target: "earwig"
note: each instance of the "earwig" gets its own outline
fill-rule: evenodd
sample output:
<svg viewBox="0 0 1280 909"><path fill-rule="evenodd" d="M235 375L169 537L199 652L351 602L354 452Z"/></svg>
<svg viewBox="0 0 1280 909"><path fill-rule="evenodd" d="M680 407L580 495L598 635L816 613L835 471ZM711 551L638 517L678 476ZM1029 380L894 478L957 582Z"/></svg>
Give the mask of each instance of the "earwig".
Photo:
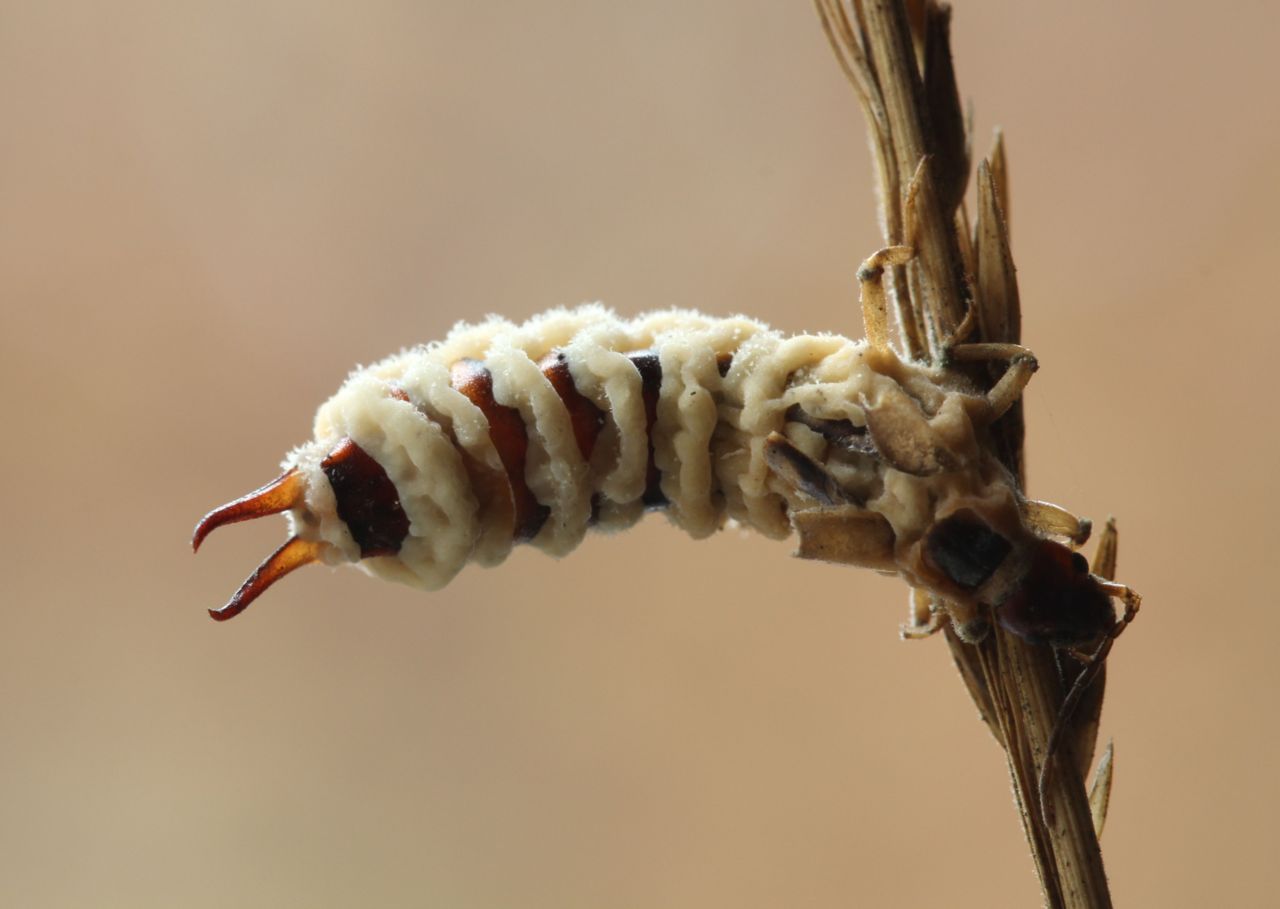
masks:
<svg viewBox="0 0 1280 909"><path fill-rule="evenodd" d="M599 305L550 312L519 326L494 318L478 325L459 325L441 343L415 347L354 373L316 415L313 440L289 453L277 480L204 516L194 531L193 548L223 524L286 512L291 535L212 616L222 621L238 614L284 575L308 563L355 563L371 574L428 589L440 588L470 561L495 566L520 542L563 556L592 528L616 532L656 509L697 539L731 521L775 538L799 535L798 555L898 574L913 588L913 602L942 602L941 612L916 612L903 636L924 637L949 623L963 641L980 642L993 621L1020 638L1070 653L1086 664L1068 697L1059 728L1140 606L1136 592L1094 572L1076 548L1089 536L1089 524L1055 505L1025 499L1012 475L991 452L989 432L1022 394L1038 363L1018 345L952 343L942 367L903 360L890 345L881 273L910 259L910 247L889 247L868 258L859 273L866 341L831 335L784 336L747 318L712 319L689 311L665 311L625 321ZM964 364L1005 360L1008 366L988 391L975 384ZM1121 598L1125 612L1117 619L1110 599Z"/></svg>

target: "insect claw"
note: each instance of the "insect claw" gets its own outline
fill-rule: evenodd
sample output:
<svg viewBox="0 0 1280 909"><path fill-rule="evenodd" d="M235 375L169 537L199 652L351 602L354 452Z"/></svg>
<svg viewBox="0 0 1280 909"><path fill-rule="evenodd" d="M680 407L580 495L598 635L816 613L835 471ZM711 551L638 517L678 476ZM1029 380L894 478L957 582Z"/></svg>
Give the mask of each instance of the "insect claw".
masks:
<svg viewBox="0 0 1280 909"><path fill-rule="evenodd" d="M247 520L287 511L302 502L305 495L305 480L295 467L261 488L217 508L205 515L196 526L191 540L193 552L198 550L205 537L215 529L226 524Z"/></svg>
<svg viewBox="0 0 1280 909"><path fill-rule="evenodd" d="M942 630L944 626L943 620L935 615L927 623L920 625L905 623L899 623L899 636L901 640L923 640L931 637Z"/></svg>
<svg viewBox="0 0 1280 909"><path fill-rule="evenodd" d="M235 593L224 607L209 610L210 616L217 621L224 621L238 615L262 593L278 580L295 569L320 560L325 543L303 540L296 536L291 538L264 560Z"/></svg>

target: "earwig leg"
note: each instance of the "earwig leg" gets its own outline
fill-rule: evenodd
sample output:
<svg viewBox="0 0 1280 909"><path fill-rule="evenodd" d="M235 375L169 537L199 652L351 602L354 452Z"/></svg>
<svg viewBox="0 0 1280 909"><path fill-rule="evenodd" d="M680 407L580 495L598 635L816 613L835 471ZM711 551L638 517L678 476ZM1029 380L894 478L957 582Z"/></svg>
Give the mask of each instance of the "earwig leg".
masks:
<svg viewBox="0 0 1280 909"><path fill-rule="evenodd" d="M963 603L959 601L950 601L946 604L951 626L962 641L969 644L977 644L986 638L990 630L990 622L977 605L972 603Z"/></svg>
<svg viewBox="0 0 1280 909"><path fill-rule="evenodd" d="M1114 517L1108 517L1094 555L1091 565L1091 573L1107 581L1114 581L1117 561L1118 533Z"/></svg>
<svg viewBox="0 0 1280 909"><path fill-rule="evenodd" d="M1103 668L1082 696L1072 716L1067 720L1068 728L1063 734L1064 741L1069 741L1079 770L1083 777L1088 774L1095 752L1105 689L1106 670ZM1118 550L1115 522L1109 519L1100 534L1090 568L1090 574L1105 580L1114 580ZM1065 682L1074 686L1075 679L1087 666L1092 655L1075 650L1069 654L1074 660L1060 660L1060 666ZM1099 764L1099 770L1108 759L1105 754ZM1095 774L1095 792L1099 778Z"/></svg>
<svg viewBox="0 0 1280 909"><path fill-rule="evenodd" d="M1075 660L1085 666L1091 665L1094 661L1097 650L1091 651L1078 648L1065 648L1060 652L1064 652Z"/></svg>
<svg viewBox="0 0 1280 909"><path fill-rule="evenodd" d="M1046 534L1063 537L1070 540L1076 548L1088 541L1093 523L1087 519L1078 518L1060 506L1046 502L1025 499L1021 504L1021 509L1024 519L1036 529Z"/></svg>
<svg viewBox="0 0 1280 909"><path fill-rule="evenodd" d="M1038 370L1038 362L1030 350L1020 345L1003 343L958 344L947 351L947 359L952 362L982 362L1005 359L1009 360L1009 367L987 394L987 400L991 410L991 421L998 419L1020 398L1031 377Z"/></svg>
<svg viewBox="0 0 1280 909"><path fill-rule="evenodd" d="M945 619L939 614L934 614L923 624L902 623L899 627L900 638L904 640L923 640L929 638L943 630L946 624Z"/></svg>
<svg viewBox="0 0 1280 909"><path fill-rule="evenodd" d="M920 640L930 637L943 629L949 618L944 610L934 610L931 604L932 600L928 592L920 588L912 588L910 592L909 607L909 622L900 625L900 637L905 640Z"/></svg>
<svg viewBox="0 0 1280 909"><path fill-rule="evenodd" d="M1038 368L1038 364L1034 357L1027 355L1012 361L1009 368L986 396L991 409L991 421L995 420L1002 416L1018 401L1032 376Z"/></svg>
<svg viewBox="0 0 1280 909"><path fill-rule="evenodd" d="M774 431L766 440L764 450L766 460L773 472L794 488L806 494L822 505L830 506L854 503L852 499L828 471L798 448L783 435Z"/></svg>
<svg viewBox="0 0 1280 909"><path fill-rule="evenodd" d="M1118 631L1114 631L1106 637L1093 652L1084 654L1082 660L1086 664L1077 676L1060 709L1045 749L1045 757L1039 775L1038 786L1041 811L1047 823L1052 823L1053 816L1046 795L1053 771L1056 755L1061 746L1063 736L1068 728L1070 719L1083 696L1096 679L1104 665Z"/></svg>
<svg viewBox="0 0 1280 909"><path fill-rule="evenodd" d="M998 360L1014 361L1021 358L1036 361L1031 349L1021 345L1010 343L962 343L948 347L946 351L947 360L951 362L988 362ZM968 315L964 321L968 322Z"/></svg>
<svg viewBox="0 0 1280 909"><path fill-rule="evenodd" d="M926 624L934 617L936 613L932 605L932 598L926 590L916 587L911 587L909 591L909 609L912 626L920 626Z"/></svg>
<svg viewBox="0 0 1280 909"><path fill-rule="evenodd" d="M796 510L792 512L791 519L799 537L799 546L795 554L799 558L815 560L892 572L896 570L895 552L896 536L889 522L878 513L866 510L853 504Z"/></svg>
<svg viewBox="0 0 1280 909"><path fill-rule="evenodd" d="M953 350L964 342L970 336L977 325L977 311L976 306L970 303L961 322L957 326L944 346L944 350Z"/></svg>
<svg viewBox="0 0 1280 909"><path fill-rule="evenodd" d="M1130 625L1138 613L1141 603L1141 597L1137 592L1125 585L1109 581L1100 581L1099 586L1110 596L1120 598L1124 604L1124 613L1110 634L1110 639L1114 640Z"/></svg>
<svg viewBox="0 0 1280 909"><path fill-rule="evenodd" d="M880 249L865 260L857 273L860 289L860 296L866 337L873 348L881 352L890 350L890 342L887 304L882 277L886 268L904 265L916 254L912 246L891 246Z"/></svg>
<svg viewBox="0 0 1280 909"><path fill-rule="evenodd" d="M1054 759L1071 717L1084 695L1097 678L1115 641L1136 616L1141 605L1141 597L1128 586L1101 579L1098 584L1108 595L1121 598L1125 605L1124 614L1092 653L1067 652L1084 663L1084 668L1077 676L1064 701L1046 747L1046 755L1039 779L1039 793L1042 811L1050 819L1046 797L1048 783L1051 778Z"/></svg>
<svg viewBox="0 0 1280 909"><path fill-rule="evenodd" d="M887 384L871 399L861 394L858 400L864 409L867 431L879 460L900 471L915 476L931 476L956 466L954 458L921 409L920 403L895 384Z"/></svg>

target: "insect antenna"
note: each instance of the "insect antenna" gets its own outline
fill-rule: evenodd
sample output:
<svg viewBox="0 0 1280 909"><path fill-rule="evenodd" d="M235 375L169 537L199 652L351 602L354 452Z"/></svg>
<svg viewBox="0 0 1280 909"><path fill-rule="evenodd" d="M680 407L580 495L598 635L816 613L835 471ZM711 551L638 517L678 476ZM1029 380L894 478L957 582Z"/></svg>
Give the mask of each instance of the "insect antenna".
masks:
<svg viewBox="0 0 1280 909"><path fill-rule="evenodd" d="M215 509L204 516L196 526L192 538L192 550L196 552L207 535L217 528L224 525L279 513L289 510L302 502L305 494L304 477L294 467L266 485L256 490Z"/></svg>
<svg viewBox="0 0 1280 909"><path fill-rule="evenodd" d="M291 538L263 561L235 593L225 606L218 609L210 609L209 613L215 620L224 621L239 614L262 593L277 581L297 568L320 560L324 542L307 541L295 536Z"/></svg>
<svg viewBox="0 0 1280 909"><path fill-rule="evenodd" d="M1084 695L1097 678L1116 639L1136 617L1141 601L1137 593L1125 586L1103 579L1098 585L1110 596L1120 597L1124 603L1124 612L1091 655L1078 655L1086 664L1076 678L1064 700L1047 743L1045 758L1039 775L1039 795L1042 813L1048 823L1053 823L1046 797L1047 788L1052 776L1055 756L1074 712ZM1114 525L1109 521L1109 543L1106 538L1095 560L1109 559L1114 569Z"/></svg>
<svg viewBox="0 0 1280 909"><path fill-rule="evenodd" d="M1045 757L1041 768L1038 785L1042 816L1051 824L1053 816L1049 809L1046 795L1052 776L1056 754L1061 745L1063 737L1069 726L1069 721L1085 693L1097 678L1114 643L1117 631L1107 635L1092 654L1087 657L1086 665L1077 676L1057 715L1047 744Z"/></svg>

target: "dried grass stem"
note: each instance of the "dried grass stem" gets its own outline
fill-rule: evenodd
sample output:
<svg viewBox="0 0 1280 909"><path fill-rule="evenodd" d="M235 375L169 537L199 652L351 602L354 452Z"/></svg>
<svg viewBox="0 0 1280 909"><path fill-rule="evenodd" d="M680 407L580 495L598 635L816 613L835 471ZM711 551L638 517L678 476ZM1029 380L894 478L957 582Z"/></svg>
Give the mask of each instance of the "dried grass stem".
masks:
<svg viewBox="0 0 1280 909"><path fill-rule="evenodd" d="M1021 318L1007 230L1008 175L1001 139L978 169L977 222L971 232L963 201L970 169L969 150L950 57L949 9L932 0L815 0L827 36L865 111L877 164L885 246L907 244L916 248L916 259L892 274L900 343L908 356L940 362L946 341L974 305L978 330L967 340L1019 343ZM1063 663L1051 647L1030 645L997 627L980 645L966 644L947 629L953 656L979 711L1004 749L1017 803L1046 904L1055 909L1102 909L1111 905L1091 807L1081 778L1093 755L1103 678L1093 683L1066 733L1041 801L1039 783L1053 729L1078 666ZM993 442L1003 462L1024 483L1020 407L1002 420Z"/></svg>

